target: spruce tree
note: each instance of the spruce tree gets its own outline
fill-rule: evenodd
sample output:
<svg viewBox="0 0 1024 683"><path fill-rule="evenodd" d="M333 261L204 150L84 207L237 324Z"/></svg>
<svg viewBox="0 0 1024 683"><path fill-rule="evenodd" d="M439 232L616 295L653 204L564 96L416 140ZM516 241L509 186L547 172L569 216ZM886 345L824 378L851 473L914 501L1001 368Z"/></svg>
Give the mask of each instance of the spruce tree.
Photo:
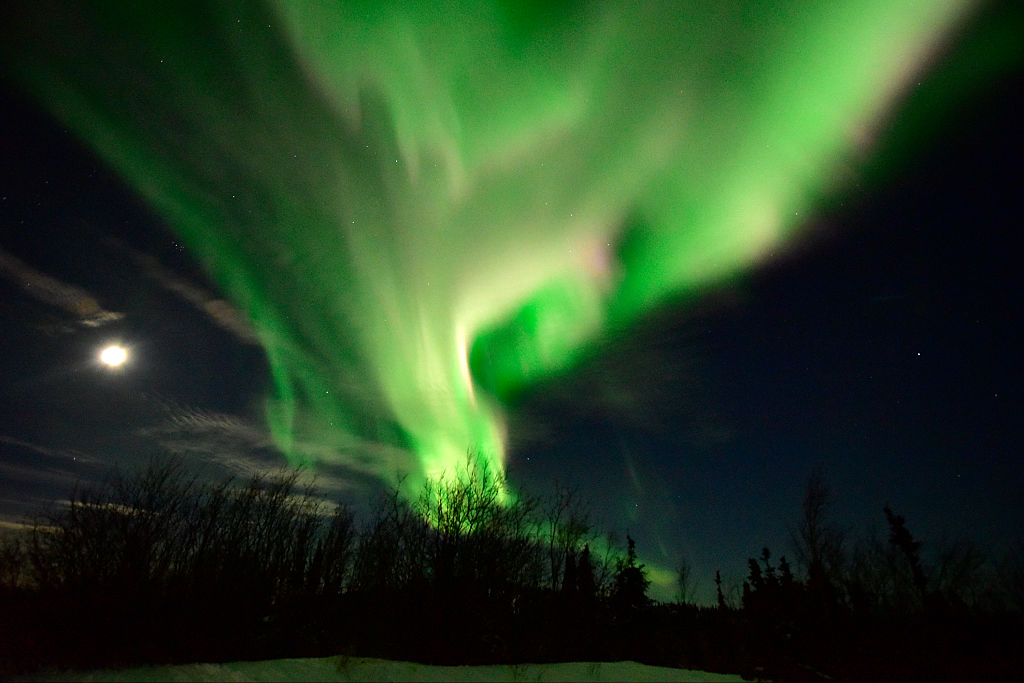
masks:
<svg viewBox="0 0 1024 683"><path fill-rule="evenodd" d="M627 557L625 561L620 560L615 578L615 595L617 602L624 606L635 607L646 605L648 601L646 594L650 582L643 564L637 564L636 559L635 541L627 533Z"/></svg>

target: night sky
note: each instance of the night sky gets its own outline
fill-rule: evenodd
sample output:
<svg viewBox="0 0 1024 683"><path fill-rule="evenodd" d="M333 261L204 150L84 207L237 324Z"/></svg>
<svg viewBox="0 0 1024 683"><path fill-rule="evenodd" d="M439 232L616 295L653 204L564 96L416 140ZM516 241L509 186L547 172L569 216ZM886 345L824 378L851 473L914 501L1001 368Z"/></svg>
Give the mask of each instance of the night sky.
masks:
<svg viewBox="0 0 1024 683"><path fill-rule="evenodd" d="M672 596L670 569L686 556L707 598L716 567L734 585L763 545L788 556L805 481L819 467L836 491L836 521L856 534L884 524L883 505L890 505L925 542L969 536L996 556L1024 528L1020 263L1021 91L1020 11L1010 3L986 5L936 39L919 36L921 59L898 84L847 76L829 44L809 61L774 59L772 37L787 29L726 21L717 38L677 39L684 48L649 49L667 62L653 67L623 52L646 34L644 21L632 22L618 46L587 36L579 9L453 20L471 34L510 25L507 43L481 51L479 74L443 50L457 44L437 24L360 74L381 93L352 100L338 91L352 74L330 72L329 59L360 61L386 21L358 25L372 37L324 45L289 8L254 3L235 20L247 37L224 36L233 19L190 3L181 24L204 16L212 27L152 29L129 11L39 19L46 10L14 9L0 93L0 519L12 524L67 497L73 486L167 453L212 478L310 464L324 496L360 507L395 474L431 474L468 447L504 467L517 488L547 494L555 480L580 485L599 529L632 534L663 598ZM808 125L814 106L779 114L759 104L822 59L838 76L811 94L828 99L835 88L891 89L891 98L848 119L869 128L843 156L832 149L833 129ZM716 224L749 214L734 201L765 192L764 208L787 216L769 236ZM720 117L693 139L663 133L674 106ZM765 128L796 158L816 160L813 174L771 152L748 153ZM777 22L823 33L829 19L794 12ZM126 366L110 370L97 356L111 342L129 349ZM564 80L598 104L548 100ZM731 48L752 37L767 41L752 65ZM492 73L509 73L510 96L482 89ZM404 81L402 56L411 43L421 73ZM651 27L651 44L675 45L672 32ZM325 239L341 230L346 236L337 256ZM673 172L675 156L701 171ZM232 120L252 103L257 121ZM645 112L615 110L640 97ZM686 68L708 51L711 68ZM337 182L340 207L325 208Z"/></svg>

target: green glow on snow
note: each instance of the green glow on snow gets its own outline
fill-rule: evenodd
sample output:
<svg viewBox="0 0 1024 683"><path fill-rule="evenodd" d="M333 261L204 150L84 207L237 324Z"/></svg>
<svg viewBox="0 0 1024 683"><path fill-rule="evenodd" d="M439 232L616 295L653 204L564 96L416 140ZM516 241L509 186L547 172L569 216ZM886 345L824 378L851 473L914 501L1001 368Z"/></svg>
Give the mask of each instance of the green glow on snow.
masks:
<svg viewBox="0 0 1024 683"><path fill-rule="evenodd" d="M267 406L267 421L280 448L296 463L328 458L386 477L401 469L416 479L455 470L470 448L500 473L505 443L503 406L529 385L571 367L600 335L612 334L666 301L695 295L780 250L819 200L848 179L867 153L865 140L964 14L967 3L956 0L858 0L854 2L609 2L524 5L518 2L278 2L258 3L30 3L4 52L17 79L126 178L166 219L257 329L276 384Z"/></svg>

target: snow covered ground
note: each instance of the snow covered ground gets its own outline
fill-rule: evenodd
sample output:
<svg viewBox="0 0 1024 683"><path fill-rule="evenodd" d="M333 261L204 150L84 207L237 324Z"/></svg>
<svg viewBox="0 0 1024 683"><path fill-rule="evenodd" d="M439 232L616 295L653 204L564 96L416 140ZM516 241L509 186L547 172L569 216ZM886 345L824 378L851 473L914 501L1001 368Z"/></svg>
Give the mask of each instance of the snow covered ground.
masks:
<svg viewBox="0 0 1024 683"><path fill-rule="evenodd" d="M683 681L687 682L744 681L739 675L651 666L630 661L620 662L583 662L548 664L526 664L491 666L435 666L406 662L364 658L336 657L270 660L266 661L143 667L119 670L99 670L84 672L43 673L22 680L44 681L372 681Z"/></svg>

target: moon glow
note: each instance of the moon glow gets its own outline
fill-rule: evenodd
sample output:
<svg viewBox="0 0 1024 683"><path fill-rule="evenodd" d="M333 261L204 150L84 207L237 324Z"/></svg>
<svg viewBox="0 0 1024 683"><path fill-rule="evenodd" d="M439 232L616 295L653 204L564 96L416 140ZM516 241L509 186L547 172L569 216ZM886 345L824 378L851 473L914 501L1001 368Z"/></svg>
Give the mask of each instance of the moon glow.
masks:
<svg viewBox="0 0 1024 683"><path fill-rule="evenodd" d="M110 345L101 350L99 357L101 362L112 368L121 366L127 361L127 351L124 347L117 345Z"/></svg>

